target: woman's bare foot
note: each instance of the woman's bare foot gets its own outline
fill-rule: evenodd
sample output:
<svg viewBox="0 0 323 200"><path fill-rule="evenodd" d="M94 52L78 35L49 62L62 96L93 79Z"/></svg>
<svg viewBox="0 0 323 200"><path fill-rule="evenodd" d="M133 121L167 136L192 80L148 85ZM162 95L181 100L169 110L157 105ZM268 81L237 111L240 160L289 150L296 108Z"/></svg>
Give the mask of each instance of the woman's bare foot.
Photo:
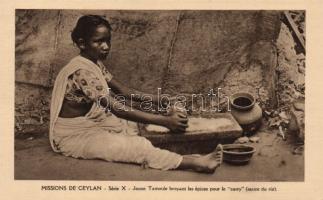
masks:
<svg viewBox="0 0 323 200"><path fill-rule="evenodd" d="M220 166L222 162L223 154L222 150L222 146L220 143L213 152L201 157L196 159L196 166L195 170L199 172L212 173L216 170L216 168Z"/></svg>
<svg viewBox="0 0 323 200"><path fill-rule="evenodd" d="M223 156L222 149L222 145L218 145L214 152L208 154L203 156L193 156L191 155L183 156L183 160L179 168L186 169L192 169L195 171L203 173L214 173L217 167L221 166Z"/></svg>

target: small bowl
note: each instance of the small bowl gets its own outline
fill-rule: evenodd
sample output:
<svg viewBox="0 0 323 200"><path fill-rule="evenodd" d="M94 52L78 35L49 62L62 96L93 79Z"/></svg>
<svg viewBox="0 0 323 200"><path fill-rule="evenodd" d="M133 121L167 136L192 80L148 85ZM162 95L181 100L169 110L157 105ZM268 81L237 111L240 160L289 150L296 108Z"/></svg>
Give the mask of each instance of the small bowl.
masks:
<svg viewBox="0 0 323 200"><path fill-rule="evenodd" d="M255 99L254 98L251 94L242 92L241 93L237 93L233 94L230 98L230 104L235 108L239 110L249 110L253 107L255 103Z"/></svg>
<svg viewBox="0 0 323 200"><path fill-rule="evenodd" d="M223 161L224 161L231 164L238 165L242 165L247 164L250 160L253 154L256 150L254 147L248 145L238 144L226 144L228 145L223 145Z"/></svg>

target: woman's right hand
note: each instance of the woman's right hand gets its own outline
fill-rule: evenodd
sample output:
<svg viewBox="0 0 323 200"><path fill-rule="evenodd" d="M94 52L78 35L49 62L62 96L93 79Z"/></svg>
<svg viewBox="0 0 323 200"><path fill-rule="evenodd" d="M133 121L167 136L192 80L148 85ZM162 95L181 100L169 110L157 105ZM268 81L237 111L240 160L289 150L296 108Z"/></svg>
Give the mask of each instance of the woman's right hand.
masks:
<svg viewBox="0 0 323 200"><path fill-rule="evenodd" d="M173 112L171 115L167 116L165 126L173 132L180 133L185 132L186 128L188 127L187 122L188 124L188 120L186 115L180 112Z"/></svg>

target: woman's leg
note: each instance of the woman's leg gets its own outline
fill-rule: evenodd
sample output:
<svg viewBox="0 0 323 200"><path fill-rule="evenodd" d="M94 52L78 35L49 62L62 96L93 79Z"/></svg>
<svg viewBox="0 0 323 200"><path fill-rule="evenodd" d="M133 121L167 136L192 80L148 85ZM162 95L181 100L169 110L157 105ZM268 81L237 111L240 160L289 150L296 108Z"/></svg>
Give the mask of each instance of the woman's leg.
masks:
<svg viewBox="0 0 323 200"><path fill-rule="evenodd" d="M214 152L211 153L203 156L193 155L184 155L181 163L178 168L179 169L191 169L198 172L210 173L214 173L215 169L221 165L223 157L222 150L222 146L218 145Z"/></svg>
<svg viewBox="0 0 323 200"><path fill-rule="evenodd" d="M143 137L137 136L130 136L121 134L107 133L98 133L92 135L90 139L85 144L82 157L86 159L96 159L94 158L102 159L108 161L122 162L142 164L146 164L152 168L164 170L174 169L178 167L182 161L183 157L181 155L165 150L157 148L152 145L150 141Z"/></svg>
<svg viewBox="0 0 323 200"><path fill-rule="evenodd" d="M63 154L74 157L80 157L86 159L102 159L108 161L122 162L142 164L144 163L152 168L164 170L175 169L191 169L199 172L212 173L220 164L222 160L222 156L221 151L217 150L207 155L202 156L192 155L187 155L183 156L169 151L158 148L153 146L150 141L143 137L137 136L129 136L121 134L97 132L99 133L84 134L70 138L63 142L61 148Z"/></svg>

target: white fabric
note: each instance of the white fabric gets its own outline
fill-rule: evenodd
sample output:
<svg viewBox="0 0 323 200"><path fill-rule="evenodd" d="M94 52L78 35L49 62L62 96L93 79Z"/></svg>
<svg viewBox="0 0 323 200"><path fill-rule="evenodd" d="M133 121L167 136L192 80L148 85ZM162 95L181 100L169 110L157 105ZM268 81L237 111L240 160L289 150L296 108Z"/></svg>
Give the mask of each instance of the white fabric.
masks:
<svg viewBox="0 0 323 200"><path fill-rule="evenodd" d="M57 119L54 131L55 134L54 141L59 149L64 155L76 158L91 159L101 159L107 161L126 162L130 163L145 164L152 168L165 170L174 169L178 167L182 160L182 156L171 152L154 147L146 138L133 134L137 132L136 124L131 124L126 120L121 120L113 115L111 115L105 120L98 122L91 121L85 118L87 117L67 118L59 118Z"/></svg>
<svg viewBox="0 0 323 200"><path fill-rule="evenodd" d="M146 138L137 136L138 130L136 124L119 118L111 113L105 113L105 109L97 105L97 102L94 102L92 108L84 117L68 118L60 118L59 114L63 101L67 83L68 76L80 69L88 70L94 73L99 78L103 85L104 89L108 90L108 86L98 66L93 63L89 60L80 56L78 56L73 59L61 70L56 79L52 94L50 116L50 128L49 137L52 148L56 152L60 152L67 156L89 159L96 158L111 161L141 163L146 163L150 167L165 170L177 168L182 160L182 156L171 152L154 147Z"/></svg>

